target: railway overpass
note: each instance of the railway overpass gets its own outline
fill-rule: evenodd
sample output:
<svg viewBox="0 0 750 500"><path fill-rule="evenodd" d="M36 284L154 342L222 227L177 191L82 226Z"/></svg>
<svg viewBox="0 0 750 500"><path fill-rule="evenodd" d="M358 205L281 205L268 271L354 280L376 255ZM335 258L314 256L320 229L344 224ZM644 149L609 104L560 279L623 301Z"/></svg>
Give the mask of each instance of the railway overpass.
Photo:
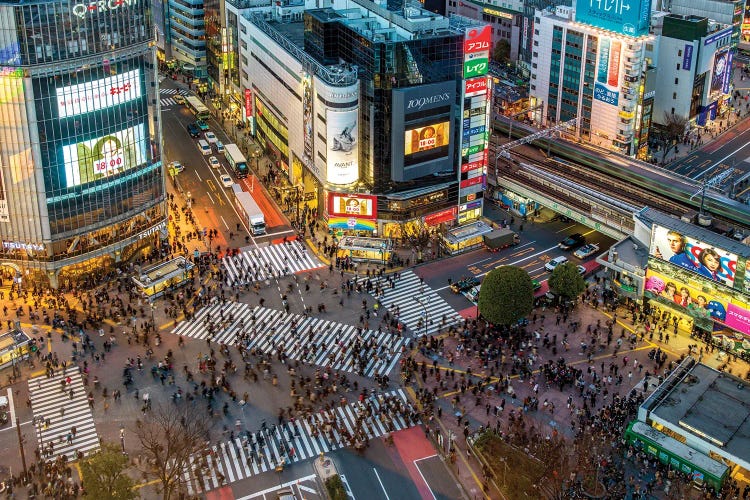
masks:
<svg viewBox="0 0 750 500"><path fill-rule="evenodd" d="M658 168L647 163L634 160L604 150L600 153L565 141L542 139L531 144L541 150L548 150L551 157L535 156L512 150L510 160L500 158L498 166L499 183L494 177L494 165L490 167L489 183L497 185L578 221L614 238L619 239L633 233L633 215L646 205L678 217L689 216L694 218L700 208L701 195L690 198L701 188L701 184L692 179ZM705 207L715 231L731 236L738 234L750 235L750 206L732 199L713 189L707 189L705 199ZM537 131L524 124L513 123L512 136L520 138ZM494 129L504 135L508 135L508 122L494 121ZM492 144L489 158L494 158Z"/></svg>

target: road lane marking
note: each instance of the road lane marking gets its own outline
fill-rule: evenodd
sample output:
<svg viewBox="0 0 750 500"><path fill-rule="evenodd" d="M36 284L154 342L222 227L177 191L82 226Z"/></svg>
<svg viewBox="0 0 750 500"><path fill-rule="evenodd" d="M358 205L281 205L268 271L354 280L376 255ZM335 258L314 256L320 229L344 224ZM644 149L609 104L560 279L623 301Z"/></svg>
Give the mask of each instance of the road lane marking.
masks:
<svg viewBox="0 0 750 500"><path fill-rule="evenodd" d="M203 181L198 172L196 171L198 170L193 170L193 171L200 182L204 182Z"/></svg>
<svg viewBox="0 0 750 500"><path fill-rule="evenodd" d="M572 224L572 225L565 227L555 232L558 233L563 232L568 230L576 226L578 224Z"/></svg>
<svg viewBox="0 0 750 500"><path fill-rule="evenodd" d="M210 192L206 191L206 193L210 200L212 205L215 205L215 203L213 199L210 194Z"/></svg>
<svg viewBox="0 0 750 500"><path fill-rule="evenodd" d="M426 459L435 457L437 455L434 455L430 457L426 457L416 460L413 461L415 467L419 473L423 480L425 485L432 496L433 500L437 500L435 495L423 474L417 462L421 460L425 460Z"/></svg>
<svg viewBox="0 0 750 500"><path fill-rule="evenodd" d="M390 500L390 498L378 473L376 469L376 468L373 467L373 471L384 493L386 500Z"/></svg>
<svg viewBox="0 0 750 500"><path fill-rule="evenodd" d="M317 476L314 474L307 476L290 481L280 485L265 489L259 492L253 493L244 497L239 498L236 500L248 500L259 497L265 497L266 494L285 488L296 485L301 481L309 481L314 480Z"/></svg>
<svg viewBox="0 0 750 500"><path fill-rule="evenodd" d="M223 216L220 215L220 218L224 224L228 231L230 229L227 223L224 219Z"/></svg>
<svg viewBox="0 0 750 500"><path fill-rule="evenodd" d="M716 167L721 165L725 160L733 156L738 152L750 145L750 142L746 142L746 143L715 163L711 166L706 169L702 172L691 178L695 180L705 175Z"/></svg>

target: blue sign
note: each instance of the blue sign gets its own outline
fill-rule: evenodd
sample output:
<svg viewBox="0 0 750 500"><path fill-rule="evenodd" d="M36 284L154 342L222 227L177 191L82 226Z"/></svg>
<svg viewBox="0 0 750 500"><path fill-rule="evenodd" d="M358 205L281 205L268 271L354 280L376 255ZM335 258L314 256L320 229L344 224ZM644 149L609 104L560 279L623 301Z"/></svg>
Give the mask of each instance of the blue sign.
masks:
<svg viewBox="0 0 750 500"><path fill-rule="evenodd" d="M716 41L716 40L731 36L734 28L730 28L720 31L708 37L704 41L704 46L706 46Z"/></svg>
<svg viewBox="0 0 750 500"><path fill-rule="evenodd" d="M727 67L725 70L722 90L724 94L729 94L730 92L731 77L733 73L732 62L733 64L733 59L734 51L729 51L727 59Z"/></svg>
<svg viewBox="0 0 750 500"><path fill-rule="evenodd" d="M651 5L650 0L575 0L575 22L586 24L624 35L635 37L648 34L650 25Z"/></svg>
<svg viewBox="0 0 750 500"><path fill-rule="evenodd" d="M618 105L619 97L619 91L612 90L596 81L594 91L594 98L600 101L616 106Z"/></svg>
<svg viewBox="0 0 750 500"><path fill-rule="evenodd" d="M683 56L682 69L685 70L690 70L692 65L693 45L691 44L686 44L684 48Z"/></svg>

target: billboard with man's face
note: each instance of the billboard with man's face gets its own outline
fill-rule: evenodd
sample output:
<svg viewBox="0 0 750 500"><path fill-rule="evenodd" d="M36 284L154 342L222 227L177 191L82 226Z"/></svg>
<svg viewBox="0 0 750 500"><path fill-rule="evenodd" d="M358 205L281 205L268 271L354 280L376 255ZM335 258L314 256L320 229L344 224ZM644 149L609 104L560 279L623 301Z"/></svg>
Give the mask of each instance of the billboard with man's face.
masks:
<svg viewBox="0 0 750 500"><path fill-rule="evenodd" d="M747 290L743 283L735 283L735 274L737 270L738 256L719 248L708 245L697 240L686 236L676 231L655 225L652 232L650 255L669 262L719 283L742 290Z"/></svg>

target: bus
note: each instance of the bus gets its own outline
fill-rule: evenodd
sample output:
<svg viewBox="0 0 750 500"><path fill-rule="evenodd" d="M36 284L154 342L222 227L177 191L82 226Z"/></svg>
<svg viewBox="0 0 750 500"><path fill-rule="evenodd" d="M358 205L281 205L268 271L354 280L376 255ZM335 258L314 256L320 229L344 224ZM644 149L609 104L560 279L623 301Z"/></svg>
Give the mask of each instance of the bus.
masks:
<svg viewBox="0 0 750 500"><path fill-rule="evenodd" d="M193 278L193 269L195 265L183 256L179 256L169 261L163 262L142 271L140 275L131 277L132 281L143 297L145 297L148 301L152 301L165 293L192 282Z"/></svg>
<svg viewBox="0 0 750 500"><path fill-rule="evenodd" d="M628 443L656 457L665 465L689 475L696 484L700 485L704 483L719 491L730 472L729 467L723 463L719 462L679 441L640 421L633 421L628 426L625 432L625 438Z"/></svg>
<svg viewBox="0 0 750 500"><path fill-rule="evenodd" d="M197 97L193 96L187 96L185 99L186 105L193 113L197 119L202 120L206 120L210 117L210 113L208 109Z"/></svg>
<svg viewBox="0 0 750 500"><path fill-rule="evenodd" d="M241 186L233 183L232 188L234 195L234 205L245 228L254 236L266 234L266 225L264 215L260 208L250 194L242 190Z"/></svg>
<svg viewBox="0 0 750 500"><path fill-rule="evenodd" d="M246 159L236 144L226 144L224 147L224 153L227 160L235 175L239 179L245 178L248 176L249 170Z"/></svg>

